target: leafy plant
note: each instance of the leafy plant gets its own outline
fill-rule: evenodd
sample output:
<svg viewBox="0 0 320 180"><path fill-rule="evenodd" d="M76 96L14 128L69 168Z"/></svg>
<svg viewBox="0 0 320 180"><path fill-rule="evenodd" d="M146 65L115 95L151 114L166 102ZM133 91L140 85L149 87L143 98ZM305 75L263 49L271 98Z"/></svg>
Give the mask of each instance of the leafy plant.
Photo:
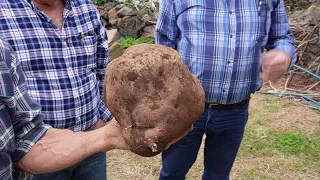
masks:
<svg viewBox="0 0 320 180"><path fill-rule="evenodd" d="M123 37L118 40L118 41L123 49L126 49L133 45L138 44L154 44L155 42L153 38L141 37L137 39L130 37Z"/></svg>
<svg viewBox="0 0 320 180"><path fill-rule="evenodd" d="M97 6L100 6L104 4L105 3L107 2L104 0L91 0L91 2Z"/></svg>

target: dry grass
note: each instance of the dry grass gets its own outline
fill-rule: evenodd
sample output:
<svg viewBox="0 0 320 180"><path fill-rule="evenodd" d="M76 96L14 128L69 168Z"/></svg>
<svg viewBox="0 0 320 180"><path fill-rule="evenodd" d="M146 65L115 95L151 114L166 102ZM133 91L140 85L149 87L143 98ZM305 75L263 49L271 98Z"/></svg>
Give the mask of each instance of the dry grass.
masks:
<svg viewBox="0 0 320 180"><path fill-rule="evenodd" d="M307 179L315 180L320 179L320 112L296 105L292 100L275 96L259 95L254 95L250 107L250 115L248 124L246 130L245 136L231 174L232 179L288 179L292 180ZM159 173L161 166L161 155L150 158L144 158L125 151L114 150L108 153L107 163L108 165L108 180L153 180L158 179ZM297 134L309 139L305 142L308 147L301 152L293 154L287 153L278 149L273 146L276 138L283 135L285 133L290 133ZM187 175L187 179L192 180L197 180L201 179L203 168L203 144L195 163Z"/></svg>

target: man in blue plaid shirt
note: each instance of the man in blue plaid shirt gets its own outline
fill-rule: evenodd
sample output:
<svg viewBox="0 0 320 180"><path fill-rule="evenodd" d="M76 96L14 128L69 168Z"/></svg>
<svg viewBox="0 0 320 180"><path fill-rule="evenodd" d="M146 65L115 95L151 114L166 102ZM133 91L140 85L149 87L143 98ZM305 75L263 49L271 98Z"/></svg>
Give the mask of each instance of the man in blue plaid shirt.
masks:
<svg viewBox="0 0 320 180"><path fill-rule="evenodd" d="M203 179L217 179L222 180L229 179L229 174L241 142L248 117L249 96L262 86L263 81L277 81L290 67L295 60L294 40L290 32L283 0L162 0L159 12L159 17L156 29L156 43L165 45L176 49L180 54L183 60L190 70L202 83L206 96L206 108L203 114L194 125L194 129L182 139L162 153L163 167L160 174L160 180L183 180L196 159L204 133L206 134L204 153L204 167Z"/></svg>
<svg viewBox="0 0 320 180"><path fill-rule="evenodd" d="M114 148L123 149L128 149L121 134L120 127L114 119L107 125L97 130L86 132L73 132L69 130L54 129L43 123L44 115L40 113L41 107L31 99L27 92L26 82L19 62L9 44L0 37L0 180L22 180L32 178L31 175L24 173L21 169L32 174L36 173L53 172L73 165L93 154L99 152L105 152ZM98 177L94 175L92 178Z"/></svg>
<svg viewBox="0 0 320 180"><path fill-rule="evenodd" d="M107 35L104 25L96 8L89 0L3 0L0 4L0 35L6 39L15 51L25 74L30 96L40 104L45 117L44 122L55 128L72 130L76 132L81 131L86 131L99 128L105 125L107 121L112 120L112 115L102 101L102 93L105 69L109 59ZM37 176L38 179L84 179L87 177L97 177L94 179L106 179L106 153L99 153L87 159L78 165L60 172Z"/></svg>

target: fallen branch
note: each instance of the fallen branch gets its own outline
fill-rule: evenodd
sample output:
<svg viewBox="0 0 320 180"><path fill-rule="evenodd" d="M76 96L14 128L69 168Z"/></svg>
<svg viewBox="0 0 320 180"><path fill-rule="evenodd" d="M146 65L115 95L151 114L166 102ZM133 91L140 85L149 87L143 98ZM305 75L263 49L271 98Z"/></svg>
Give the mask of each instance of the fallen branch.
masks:
<svg viewBox="0 0 320 180"><path fill-rule="evenodd" d="M317 82L311 86L311 87L306 90L309 91L315 87L320 84L320 81Z"/></svg>

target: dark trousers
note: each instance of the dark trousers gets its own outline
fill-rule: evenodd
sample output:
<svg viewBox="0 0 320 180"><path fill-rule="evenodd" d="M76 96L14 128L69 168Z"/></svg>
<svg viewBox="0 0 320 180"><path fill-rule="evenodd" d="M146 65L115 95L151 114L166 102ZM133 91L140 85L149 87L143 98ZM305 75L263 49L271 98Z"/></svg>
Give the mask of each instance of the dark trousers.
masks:
<svg viewBox="0 0 320 180"><path fill-rule="evenodd" d="M204 153L204 170L202 178L204 180L228 180L230 171L234 162L237 153L243 136L245 126L248 119L248 109L249 101L229 109L219 110L210 109L206 108L204 112L194 125L194 129L183 138L167 150L162 153L162 160L163 166L160 173L160 180L184 180L186 175L196 159L203 138L204 132L206 135Z"/></svg>
<svg viewBox="0 0 320 180"><path fill-rule="evenodd" d="M33 178L33 180L106 180L106 153L97 153L78 164L63 170L51 173L36 175Z"/></svg>

